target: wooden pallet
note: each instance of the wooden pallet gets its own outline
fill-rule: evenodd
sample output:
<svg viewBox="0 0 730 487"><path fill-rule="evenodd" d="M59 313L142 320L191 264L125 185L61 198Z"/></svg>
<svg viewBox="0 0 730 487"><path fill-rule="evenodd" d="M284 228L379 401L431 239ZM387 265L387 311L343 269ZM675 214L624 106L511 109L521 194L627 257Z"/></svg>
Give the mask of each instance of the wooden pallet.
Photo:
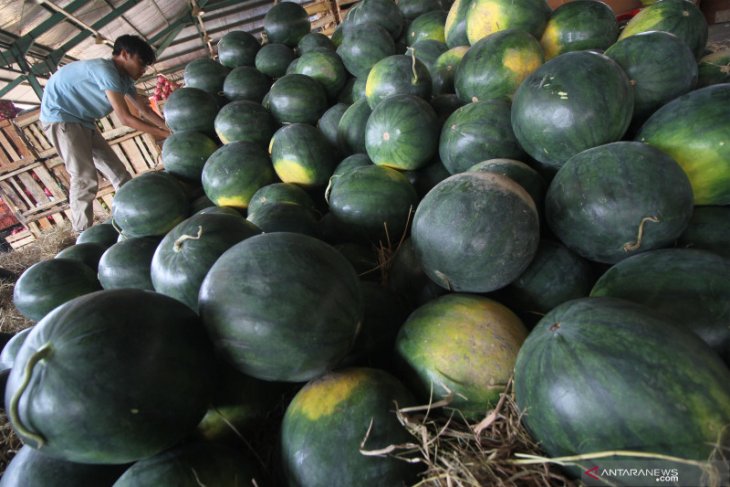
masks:
<svg viewBox="0 0 730 487"><path fill-rule="evenodd" d="M336 5L334 1L330 0L317 0L304 6L309 16L312 32L320 32L326 35L330 36L335 29L338 23Z"/></svg>

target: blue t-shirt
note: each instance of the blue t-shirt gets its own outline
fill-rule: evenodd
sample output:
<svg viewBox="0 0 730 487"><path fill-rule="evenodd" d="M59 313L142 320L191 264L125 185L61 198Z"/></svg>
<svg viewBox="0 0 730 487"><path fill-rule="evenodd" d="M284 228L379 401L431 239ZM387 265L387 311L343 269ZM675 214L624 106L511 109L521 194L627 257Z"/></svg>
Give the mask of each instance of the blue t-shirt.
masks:
<svg viewBox="0 0 730 487"><path fill-rule="evenodd" d="M40 120L44 123L69 122L80 123L90 128L95 128L95 121L107 115L113 110L105 91L109 90L134 96L136 92L132 78L119 72L111 59L93 59L73 62L60 68L49 80L45 87L41 104Z"/></svg>

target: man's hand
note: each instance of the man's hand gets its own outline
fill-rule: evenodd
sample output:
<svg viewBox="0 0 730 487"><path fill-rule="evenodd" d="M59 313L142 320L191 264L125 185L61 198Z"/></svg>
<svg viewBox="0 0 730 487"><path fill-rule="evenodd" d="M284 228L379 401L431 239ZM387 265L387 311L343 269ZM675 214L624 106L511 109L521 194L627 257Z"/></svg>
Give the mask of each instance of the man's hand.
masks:
<svg viewBox="0 0 730 487"><path fill-rule="evenodd" d="M107 99L109 99L113 109L122 123L131 128L148 133L158 139L163 139L170 135L170 131L163 119L156 115L146 103L140 103L139 95L136 97L126 96L144 119L135 116L131 113L125 100L125 96L118 92L106 90Z"/></svg>

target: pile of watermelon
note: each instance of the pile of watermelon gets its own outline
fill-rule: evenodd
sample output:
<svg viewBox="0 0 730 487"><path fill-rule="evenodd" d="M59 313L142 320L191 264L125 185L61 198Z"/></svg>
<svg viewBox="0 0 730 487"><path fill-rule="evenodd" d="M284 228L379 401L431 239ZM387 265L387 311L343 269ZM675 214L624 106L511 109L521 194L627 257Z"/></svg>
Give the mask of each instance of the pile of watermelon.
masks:
<svg viewBox="0 0 730 487"><path fill-rule="evenodd" d="M615 461L636 462L647 456L690 486L702 481L698 463L727 450L730 401L730 85L727 73L701 74L708 28L697 6L685 0L661 0L641 10L622 30L608 5L592 0L571 1L553 11L541 0L361 0L330 37L312 31L307 13L298 3L277 2L264 17L265 44L244 31L230 31L218 43L218 59L200 58L185 66L184 86L171 92L163 111L172 133L162 148L164 171L139 175L116 192L110 221L91 227L54 259L36 263L17 280L15 306L38 324L12 338L0 357L7 375L5 410L25 446L14 459L0 485L38 485L49 471L82 485L249 485L397 485L417 483L423 472L395 410L431 402L447 405L434 411L477 422L494 407L511 380L524 425L549 457L584 455L585 460L564 469L576 478L602 464L590 454L612 450ZM263 432L273 451L269 456L239 448Z"/></svg>

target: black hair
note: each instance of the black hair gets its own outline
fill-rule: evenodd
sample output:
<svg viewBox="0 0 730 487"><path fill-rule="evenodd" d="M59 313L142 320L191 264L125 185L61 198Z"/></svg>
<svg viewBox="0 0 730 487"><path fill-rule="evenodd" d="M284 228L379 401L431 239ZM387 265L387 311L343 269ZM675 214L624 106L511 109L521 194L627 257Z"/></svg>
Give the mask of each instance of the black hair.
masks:
<svg viewBox="0 0 730 487"><path fill-rule="evenodd" d="M156 59L155 53L151 46L146 41L140 37L135 35L122 35L115 40L112 55L116 56L120 54L122 50L126 51L129 54L137 54L146 65L151 65Z"/></svg>

